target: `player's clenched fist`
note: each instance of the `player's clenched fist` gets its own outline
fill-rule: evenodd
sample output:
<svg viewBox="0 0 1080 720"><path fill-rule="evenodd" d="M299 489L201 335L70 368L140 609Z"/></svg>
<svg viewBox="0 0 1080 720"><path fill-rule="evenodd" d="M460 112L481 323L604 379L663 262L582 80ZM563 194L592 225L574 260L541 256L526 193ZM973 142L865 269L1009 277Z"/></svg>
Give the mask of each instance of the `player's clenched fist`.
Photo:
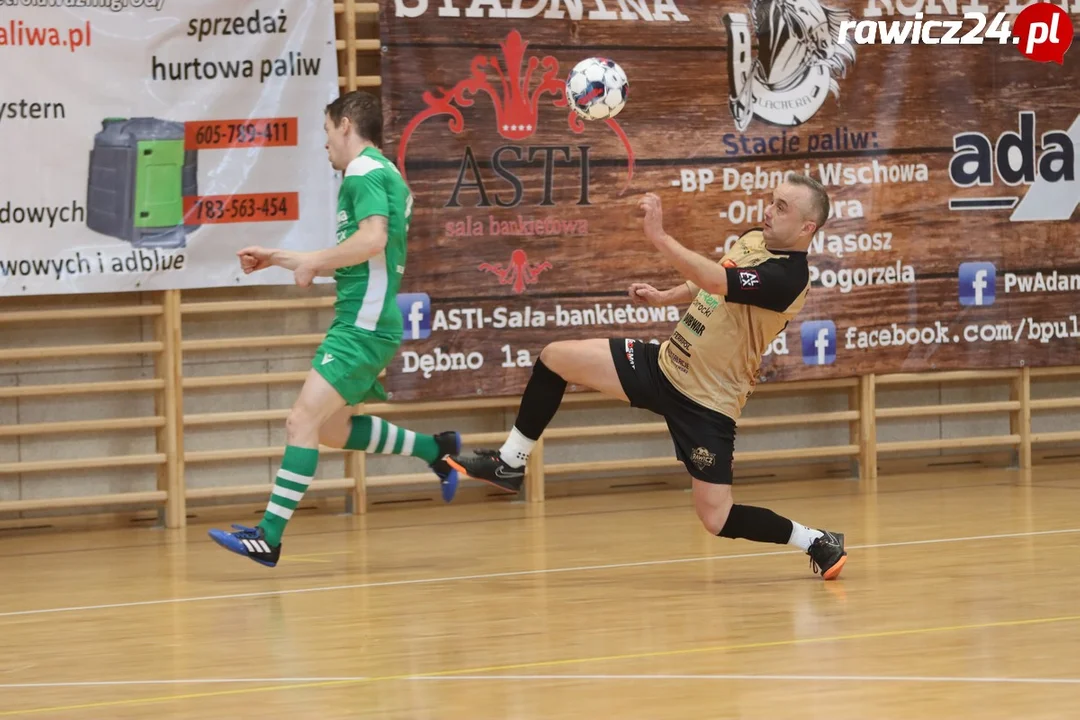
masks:
<svg viewBox="0 0 1080 720"><path fill-rule="evenodd" d="M643 283L631 283L629 290L629 295L633 304L640 305L648 305L655 306L663 304L665 299L665 294L649 284Z"/></svg>
<svg viewBox="0 0 1080 720"><path fill-rule="evenodd" d="M243 272L247 274L265 269L271 265L272 251L258 246L250 246L237 252Z"/></svg>
<svg viewBox="0 0 1080 720"><path fill-rule="evenodd" d="M654 193L648 193L644 195L639 204L640 209L644 211L643 229L647 238L654 242L662 240L665 235L663 227L663 223L661 202L659 196Z"/></svg>

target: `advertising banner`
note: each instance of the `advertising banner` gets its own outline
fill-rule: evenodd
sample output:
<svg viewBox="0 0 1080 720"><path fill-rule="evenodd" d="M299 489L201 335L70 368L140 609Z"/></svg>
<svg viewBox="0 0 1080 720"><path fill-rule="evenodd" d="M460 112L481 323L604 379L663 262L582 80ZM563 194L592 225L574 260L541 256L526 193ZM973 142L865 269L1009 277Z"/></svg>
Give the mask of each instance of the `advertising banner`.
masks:
<svg viewBox="0 0 1080 720"><path fill-rule="evenodd" d="M0 0L0 54L4 68L0 99L0 296L89 293L293 282L291 273L275 269L245 277L234 253L249 244L305 250L333 244L337 181L324 152L323 109L339 92L332 3L317 0Z"/></svg>
<svg viewBox="0 0 1080 720"><path fill-rule="evenodd" d="M811 290L805 310L775 340L763 362L761 381L825 378L871 373L1075 364L1080 346L1080 195L1077 153L1080 135L1080 49L1068 50L1080 22L1080 0L1040 3L1035 17L1014 0L833 0L393 0L381 14L387 154L398 162L416 196L402 306L407 339L386 380L395 400L520 393L543 345L555 340L613 336L662 341L679 325L685 308L632 306L626 290L635 281L666 289L683 281L643 236L638 202L645 191L661 195L666 232L716 262L739 236L761 224L773 190L788 170L806 173L825 184L832 198L831 217L810 245ZM613 59L629 78L626 106L608 120L581 120L568 108L565 81L576 64L592 56Z"/></svg>

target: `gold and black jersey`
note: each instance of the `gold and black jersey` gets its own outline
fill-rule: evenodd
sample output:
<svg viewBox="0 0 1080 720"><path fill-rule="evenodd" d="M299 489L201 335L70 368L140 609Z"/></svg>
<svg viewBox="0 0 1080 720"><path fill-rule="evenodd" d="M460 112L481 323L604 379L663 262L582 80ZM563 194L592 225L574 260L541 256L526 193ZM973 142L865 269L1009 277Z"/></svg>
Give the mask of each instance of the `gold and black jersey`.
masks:
<svg viewBox="0 0 1080 720"><path fill-rule="evenodd" d="M727 296L718 296L688 284L697 294L679 323L660 349L660 368L675 387L695 402L735 419L739 417L757 379L762 356L769 345L803 307L810 287L807 253L788 251L774 253L767 249L761 230L752 230L738 239L731 249L718 263L726 269L728 288Z"/></svg>

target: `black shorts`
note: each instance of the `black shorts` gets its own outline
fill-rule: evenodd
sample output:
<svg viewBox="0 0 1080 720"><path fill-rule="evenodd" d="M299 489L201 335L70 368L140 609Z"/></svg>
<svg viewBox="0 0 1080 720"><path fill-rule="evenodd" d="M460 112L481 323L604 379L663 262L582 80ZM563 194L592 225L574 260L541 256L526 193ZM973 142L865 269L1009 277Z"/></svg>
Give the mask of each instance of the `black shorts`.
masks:
<svg viewBox="0 0 1080 720"><path fill-rule="evenodd" d="M677 459L681 460L692 477L714 484L731 484L736 423L732 418L696 403L674 387L659 367L660 345L627 338L612 338L609 342L614 363L622 386L632 406L649 410L664 417L674 444Z"/></svg>

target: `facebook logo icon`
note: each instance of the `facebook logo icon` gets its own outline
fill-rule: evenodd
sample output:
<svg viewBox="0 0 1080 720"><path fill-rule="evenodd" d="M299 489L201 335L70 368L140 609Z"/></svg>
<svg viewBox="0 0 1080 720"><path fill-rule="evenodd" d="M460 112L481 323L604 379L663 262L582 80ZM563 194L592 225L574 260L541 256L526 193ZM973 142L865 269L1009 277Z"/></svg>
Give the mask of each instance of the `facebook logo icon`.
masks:
<svg viewBox="0 0 1080 720"><path fill-rule="evenodd" d="M397 295L397 302L404 320L404 338L408 340L415 340L427 338L431 333L431 314L430 297L425 293L409 293Z"/></svg>
<svg viewBox="0 0 1080 720"><path fill-rule="evenodd" d="M996 267L991 263L987 262L969 262L960 264L959 273L959 301L962 306L980 306L993 305L995 300Z"/></svg>
<svg viewBox="0 0 1080 720"><path fill-rule="evenodd" d="M801 335L802 352L804 363L810 365L823 365L832 364L836 357L836 327L832 321L809 321L802 324Z"/></svg>

